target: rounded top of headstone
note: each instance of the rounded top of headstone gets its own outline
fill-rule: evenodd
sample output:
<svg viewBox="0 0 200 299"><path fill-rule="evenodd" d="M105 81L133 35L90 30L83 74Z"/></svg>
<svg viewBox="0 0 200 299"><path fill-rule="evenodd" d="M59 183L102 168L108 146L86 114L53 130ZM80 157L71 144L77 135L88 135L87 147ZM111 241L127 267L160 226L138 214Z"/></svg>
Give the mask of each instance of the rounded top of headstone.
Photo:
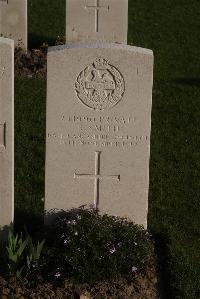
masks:
<svg viewBox="0 0 200 299"><path fill-rule="evenodd" d="M0 37L0 43L1 43L7 44L14 47L14 40L8 38Z"/></svg>
<svg viewBox="0 0 200 299"><path fill-rule="evenodd" d="M49 54L50 52L61 51L67 49L79 49L84 48L93 49L91 48L98 49L107 49L131 51L142 54L151 55L153 55L153 51L145 48L137 47L123 44L115 43L114 43L94 42L96 41L92 42L84 42L72 43L68 43L65 45L49 47L48 50Z"/></svg>

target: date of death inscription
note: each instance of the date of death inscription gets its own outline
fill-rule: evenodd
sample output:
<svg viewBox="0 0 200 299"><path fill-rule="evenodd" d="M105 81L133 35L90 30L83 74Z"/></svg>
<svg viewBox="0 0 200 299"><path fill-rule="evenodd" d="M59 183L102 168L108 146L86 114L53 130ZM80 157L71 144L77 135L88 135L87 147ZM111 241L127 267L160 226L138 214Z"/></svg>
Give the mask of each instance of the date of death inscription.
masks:
<svg viewBox="0 0 200 299"><path fill-rule="evenodd" d="M60 126L57 126L57 130L47 131L47 140L51 142L55 142L61 145L70 146L70 147L91 146L103 148L108 147L112 147L125 149L132 148L139 145L148 145L149 141L149 137L145 134L132 134L134 131L135 121L136 121L134 117L120 117L114 116L110 117L94 117L78 116L74 115L72 116L68 116L62 115L60 119Z"/></svg>

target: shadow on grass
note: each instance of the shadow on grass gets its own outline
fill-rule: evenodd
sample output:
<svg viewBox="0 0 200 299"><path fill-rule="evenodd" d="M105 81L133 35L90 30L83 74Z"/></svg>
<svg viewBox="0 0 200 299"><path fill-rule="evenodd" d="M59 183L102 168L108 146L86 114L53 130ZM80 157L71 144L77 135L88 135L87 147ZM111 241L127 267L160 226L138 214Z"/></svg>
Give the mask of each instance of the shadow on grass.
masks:
<svg viewBox="0 0 200 299"><path fill-rule="evenodd" d="M32 236L37 236L42 230L44 222L44 216L41 212L41 214L37 213L33 213L33 212L20 209L16 209L15 212L15 232L19 232L20 233L26 231Z"/></svg>
<svg viewBox="0 0 200 299"><path fill-rule="evenodd" d="M158 288L159 294L161 299L169 299L173 298L172 291L170 287L170 273L168 272L168 268L167 261L169 261L169 255L168 251L167 246L168 241L166 235L162 234L158 234L154 236L155 242L155 249L158 261L159 268L158 270L160 279L158 282Z"/></svg>
<svg viewBox="0 0 200 299"><path fill-rule="evenodd" d="M29 33L28 36L28 48L31 49L36 49L40 48L43 44L48 44L48 46L54 46L56 41L56 39L45 36L36 35L36 34Z"/></svg>
<svg viewBox="0 0 200 299"><path fill-rule="evenodd" d="M10 223L10 225L6 225L2 227L1 226L0 233L0 239L2 243L2 244L6 244L7 242L7 237L9 233L9 230L10 232L13 228L13 223ZM1 252L0 254L1 256Z"/></svg>
<svg viewBox="0 0 200 299"><path fill-rule="evenodd" d="M198 78L178 78L173 81L177 84L184 85L185 85L197 87L200 87L200 79Z"/></svg>

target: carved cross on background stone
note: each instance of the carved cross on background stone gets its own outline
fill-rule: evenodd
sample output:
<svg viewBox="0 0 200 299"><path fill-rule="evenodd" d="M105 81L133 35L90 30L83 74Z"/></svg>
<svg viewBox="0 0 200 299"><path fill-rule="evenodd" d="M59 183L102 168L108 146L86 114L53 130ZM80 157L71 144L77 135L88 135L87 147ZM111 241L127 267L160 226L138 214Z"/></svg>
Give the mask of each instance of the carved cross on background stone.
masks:
<svg viewBox="0 0 200 299"><path fill-rule="evenodd" d="M4 152L6 147L6 123L0 123L0 152Z"/></svg>
<svg viewBox="0 0 200 299"><path fill-rule="evenodd" d="M120 181L120 175L101 175L100 170L100 157L101 153L100 151L96 151L95 154L95 173L93 174L83 174L75 173L74 176L75 179L90 179L94 180L94 205L96 209L98 209L99 203L99 185L101 180L115 180Z"/></svg>
<svg viewBox="0 0 200 299"><path fill-rule="evenodd" d="M95 32L98 33L99 31L99 11L102 9L107 9L105 10L109 11L109 5L104 6L100 6L100 0L95 0L95 5L87 5L86 3L85 8L85 10L86 8L89 12L91 8L92 9L95 10Z"/></svg>

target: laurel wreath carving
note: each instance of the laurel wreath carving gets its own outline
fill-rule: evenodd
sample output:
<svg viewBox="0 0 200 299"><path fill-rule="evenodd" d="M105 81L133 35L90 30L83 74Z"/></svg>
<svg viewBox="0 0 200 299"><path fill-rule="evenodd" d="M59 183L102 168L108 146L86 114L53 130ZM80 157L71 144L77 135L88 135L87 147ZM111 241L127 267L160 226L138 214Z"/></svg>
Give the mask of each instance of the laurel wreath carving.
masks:
<svg viewBox="0 0 200 299"><path fill-rule="evenodd" d="M103 110L111 108L121 101L122 98L125 90L125 83L123 78L120 72L113 66L109 64L106 65L105 70L112 76L114 84L114 88L107 93L103 93L100 95L98 95L98 102L97 100L97 96L88 91L86 87L86 83L90 83L90 81L87 81L87 77L91 74L92 70L97 70L93 63L85 68L84 70L80 72L75 83L75 89L77 96L85 106L94 110Z"/></svg>

